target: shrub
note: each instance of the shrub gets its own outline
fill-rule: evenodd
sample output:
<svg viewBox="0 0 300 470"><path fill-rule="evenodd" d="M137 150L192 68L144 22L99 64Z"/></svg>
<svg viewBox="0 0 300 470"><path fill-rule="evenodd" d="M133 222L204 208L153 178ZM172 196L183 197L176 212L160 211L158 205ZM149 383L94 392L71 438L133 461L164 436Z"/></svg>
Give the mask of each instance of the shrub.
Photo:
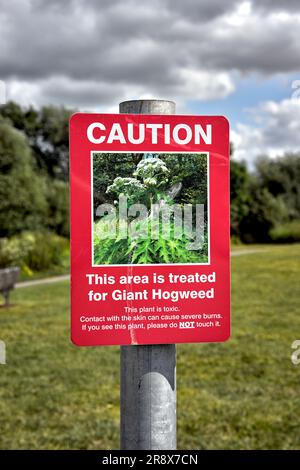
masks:
<svg viewBox="0 0 300 470"><path fill-rule="evenodd" d="M272 229L270 231L270 237L272 241L276 242L287 243L300 242L300 220L294 220L294 221L284 224L278 225Z"/></svg>
<svg viewBox="0 0 300 470"><path fill-rule="evenodd" d="M231 246L238 246L243 244L240 238L236 235L231 235L230 239L231 243Z"/></svg>
<svg viewBox="0 0 300 470"><path fill-rule="evenodd" d="M20 265L21 253L19 244L15 242L17 241L15 239L1 238L0 239L0 268L5 268L11 266Z"/></svg>
<svg viewBox="0 0 300 470"><path fill-rule="evenodd" d="M9 239L5 238L0 238L0 267L2 268L14 265L17 265L21 267L23 271L43 271L55 266L61 266L68 250L69 241L50 232L24 232Z"/></svg>

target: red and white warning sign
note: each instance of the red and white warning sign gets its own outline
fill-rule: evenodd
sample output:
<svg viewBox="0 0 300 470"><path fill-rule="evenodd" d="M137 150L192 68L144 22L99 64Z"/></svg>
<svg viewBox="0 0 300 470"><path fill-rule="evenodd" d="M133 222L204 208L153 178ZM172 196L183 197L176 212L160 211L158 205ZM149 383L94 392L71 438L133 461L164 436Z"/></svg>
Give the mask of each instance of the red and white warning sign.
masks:
<svg viewBox="0 0 300 470"><path fill-rule="evenodd" d="M229 183L229 125L225 117L211 116L97 114L79 113L72 116L70 123L71 242L71 282L72 340L77 345L106 345L151 344L226 341L230 334Z"/></svg>

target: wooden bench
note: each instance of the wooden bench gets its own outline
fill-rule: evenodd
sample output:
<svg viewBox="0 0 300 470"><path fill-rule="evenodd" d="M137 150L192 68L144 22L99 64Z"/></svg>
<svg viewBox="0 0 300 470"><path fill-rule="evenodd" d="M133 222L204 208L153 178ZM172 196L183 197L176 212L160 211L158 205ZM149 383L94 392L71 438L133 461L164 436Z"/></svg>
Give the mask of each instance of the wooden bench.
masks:
<svg viewBox="0 0 300 470"><path fill-rule="evenodd" d="M4 305L6 307L10 305L9 302L9 295L11 290L14 289L16 283L19 277L20 272L20 268L18 267L8 267L10 268L0 269L0 291L2 294L5 300Z"/></svg>

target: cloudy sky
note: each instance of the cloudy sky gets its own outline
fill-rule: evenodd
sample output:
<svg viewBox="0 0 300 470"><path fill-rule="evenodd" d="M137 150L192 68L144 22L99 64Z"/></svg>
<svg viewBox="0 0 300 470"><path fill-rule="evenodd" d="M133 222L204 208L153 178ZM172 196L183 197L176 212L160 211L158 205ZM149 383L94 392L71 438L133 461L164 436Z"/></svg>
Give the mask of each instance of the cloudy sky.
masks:
<svg viewBox="0 0 300 470"><path fill-rule="evenodd" d="M79 109L103 112L118 112L118 102L126 99L147 98L163 98L176 100L178 113L205 114L224 114L230 119L237 157L246 159L250 162L261 153L275 155L291 150L300 150L300 0L257 0L247 1L223 0L0 0L0 80L6 84L7 99L12 99L24 105L61 104Z"/></svg>

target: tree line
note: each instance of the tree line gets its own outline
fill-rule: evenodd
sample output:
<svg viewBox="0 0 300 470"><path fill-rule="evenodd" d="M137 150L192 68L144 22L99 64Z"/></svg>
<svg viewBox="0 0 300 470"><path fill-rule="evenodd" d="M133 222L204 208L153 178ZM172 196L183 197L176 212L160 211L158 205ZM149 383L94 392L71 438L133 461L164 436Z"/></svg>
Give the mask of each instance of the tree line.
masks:
<svg viewBox="0 0 300 470"><path fill-rule="evenodd" d="M14 236L25 231L40 231L47 230L64 237L69 237L69 154L68 121L73 111L64 107L46 106L37 109L33 107L24 108L12 101L0 107L0 238ZM231 189L231 233L233 238L247 243L277 241L300 241L300 153L290 153L277 158L270 158L263 156L257 159L254 170L250 171L245 163L235 160L232 148L230 177ZM107 166L107 172L113 171L110 165L114 164L113 160ZM177 175L179 179L185 175ZM107 180L107 175L102 176Z"/></svg>

